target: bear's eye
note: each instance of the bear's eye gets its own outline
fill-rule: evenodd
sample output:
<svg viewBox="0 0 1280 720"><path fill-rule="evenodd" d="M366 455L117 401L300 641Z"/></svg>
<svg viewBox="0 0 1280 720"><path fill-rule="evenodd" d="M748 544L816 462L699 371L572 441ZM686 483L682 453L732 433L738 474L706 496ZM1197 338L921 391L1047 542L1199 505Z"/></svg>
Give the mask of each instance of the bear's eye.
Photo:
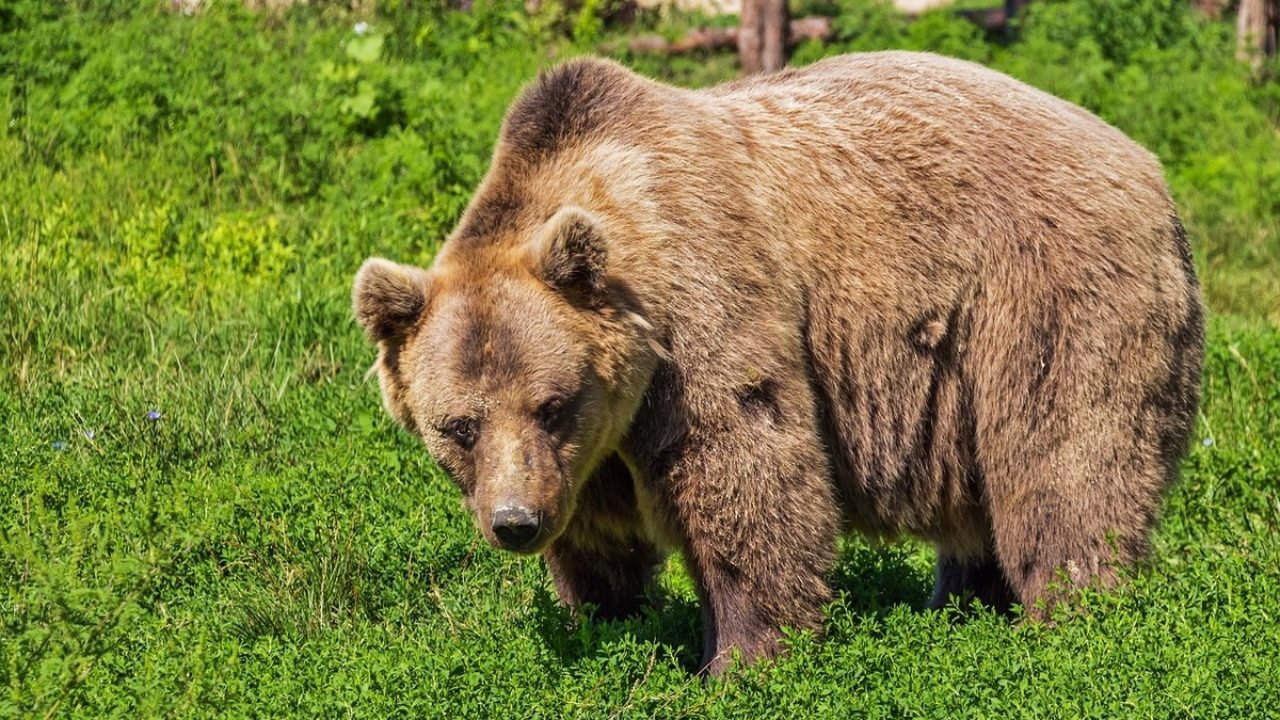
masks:
<svg viewBox="0 0 1280 720"><path fill-rule="evenodd" d="M455 418L450 420L440 429L442 434L446 435L464 449L470 449L474 444L477 432L477 424L474 418Z"/></svg>
<svg viewBox="0 0 1280 720"><path fill-rule="evenodd" d="M545 429L550 430L556 428L563 419L567 401L563 396L555 396L543 402L539 407L536 413L537 422Z"/></svg>

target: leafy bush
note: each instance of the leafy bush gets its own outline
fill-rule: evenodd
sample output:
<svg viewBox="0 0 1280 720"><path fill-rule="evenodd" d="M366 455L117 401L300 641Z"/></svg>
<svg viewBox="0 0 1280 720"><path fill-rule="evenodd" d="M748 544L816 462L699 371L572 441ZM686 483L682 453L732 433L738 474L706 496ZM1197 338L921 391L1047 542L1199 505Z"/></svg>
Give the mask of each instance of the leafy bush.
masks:
<svg viewBox="0 0 1280 720"><path fill-rule="evenodd" d="M1040 0L1027 6L1027 15L1024 26L1032 31L1034 37L1065 46L1074 45L1086 39L1097 46L1103 58L1119 65L1129 64L1138 52L1148 49L1167 49L1185 45L1197 32L1188 9L1188 3L1178 0Z"/></svg>

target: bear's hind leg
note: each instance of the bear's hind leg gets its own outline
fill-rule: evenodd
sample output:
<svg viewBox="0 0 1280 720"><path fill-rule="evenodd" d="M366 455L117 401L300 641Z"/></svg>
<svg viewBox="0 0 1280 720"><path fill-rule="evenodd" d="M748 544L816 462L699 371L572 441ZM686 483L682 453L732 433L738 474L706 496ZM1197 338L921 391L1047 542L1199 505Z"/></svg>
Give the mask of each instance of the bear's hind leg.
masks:
<svg viewBox="0 0 1280 720"><path fill-rule="evenodd" d="M1159 501L1159 489L1167 483L1167 470L1128 424L1101 421L1088 432L1066 434L1044 456L1027 455L998 480L988 475L987 487L997 557L1009 583L1029 616L1045 618L1048 608L1086 586L1109 587L1118 579L1119 571L1146 555L1147 539Z"/></svg>
<svg viewBox="0 0 1280 720"><path fill-rule="evenodd" d="M998 560L1020 603L1031 617L1045 617L1047 605L1072 597L1080 587L1113 585L1123 570L1144 556L1162 493L1177 476L1178 463L1194 421L1199 370L1201 320L1193 284L1189 286L1175 258L1157 258L1155 264L1165 277L1145 275L1152 258L1119 258L1124 247L1113 242L1105 256L1075 259L1070 276L1047 278L1060 285L1037 295L1024 286L987 285L984 311L977 313L968 352L973 385L978 463Z"/></svg>
<svg viewBox="0 0 1280 720"><path fill-rule="evenodd" d="M959 558L940 552L935 569L936 585L928 605L932 609L941 609L956 599L963 606L975 599L999 612L1008 612L1016 598L994 554L978 558Z"/></svg>

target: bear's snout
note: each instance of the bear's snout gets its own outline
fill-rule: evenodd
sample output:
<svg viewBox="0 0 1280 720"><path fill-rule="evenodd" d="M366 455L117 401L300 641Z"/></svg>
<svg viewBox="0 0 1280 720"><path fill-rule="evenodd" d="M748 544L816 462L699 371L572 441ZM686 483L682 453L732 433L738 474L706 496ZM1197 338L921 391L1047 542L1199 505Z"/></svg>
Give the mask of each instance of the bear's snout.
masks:
<svg viewBox="0 0 1280 720"><path fill-rule="evenodd" d="M505 549L516 551L528 549L538 536L541 526L541 513L532 512L524 507L503 506L493 512L491 528L494 534Z"/></svg>

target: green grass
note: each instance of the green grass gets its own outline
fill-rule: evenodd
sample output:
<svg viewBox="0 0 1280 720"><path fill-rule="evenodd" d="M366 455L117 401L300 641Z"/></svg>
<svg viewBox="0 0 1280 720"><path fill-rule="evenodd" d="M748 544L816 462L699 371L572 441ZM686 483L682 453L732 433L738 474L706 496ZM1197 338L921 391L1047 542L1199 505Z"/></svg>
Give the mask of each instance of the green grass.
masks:
<svg viewBox="0 0 1280 720"><path fill-rule="evenodd" d="M931 551L916 543L882 547L844 543L822 640L798 636L780 661L707 683L689 675L701 649L698 610L690 581L674 560L662 579L662 606L631 622L593 623L558 608L540 561L507 556L481 543L452 486L413 440L391 425L365 372L373 357L349 315L349 278L368 253L427 263L482 172L505 105L537 68L575 48L550 36L556 17L525 19L511 7L481 5L471 16L388 3L374 22L376 41L356 40L348 15L324 5L277 19L223 9L195 19L90 2L54 3L0 1L0 480L0 716L723 717L1270 717L1280 699L1280 203L1279 89L1222 59L1230 28L1184 18L1152 44L1125 42L1091 0L1044 4L1040 21L1012 46L985 42L943 15L906 28L867 3L841 4L842 40L833 49L802 48L800 62L834 50L902 45L971 55L1090 106L1161 154L1189 223L1212 311L1203 411L1182 481L1170 495L1151 562L1117 592L1089 596L1055 626L1013 624L986 611L921 611L931 585ZM730 63L624 58L646 71L686 83L709 83L732 72ZM1164 12L1156 1L1127 3L1139 11Z"/></svg>

